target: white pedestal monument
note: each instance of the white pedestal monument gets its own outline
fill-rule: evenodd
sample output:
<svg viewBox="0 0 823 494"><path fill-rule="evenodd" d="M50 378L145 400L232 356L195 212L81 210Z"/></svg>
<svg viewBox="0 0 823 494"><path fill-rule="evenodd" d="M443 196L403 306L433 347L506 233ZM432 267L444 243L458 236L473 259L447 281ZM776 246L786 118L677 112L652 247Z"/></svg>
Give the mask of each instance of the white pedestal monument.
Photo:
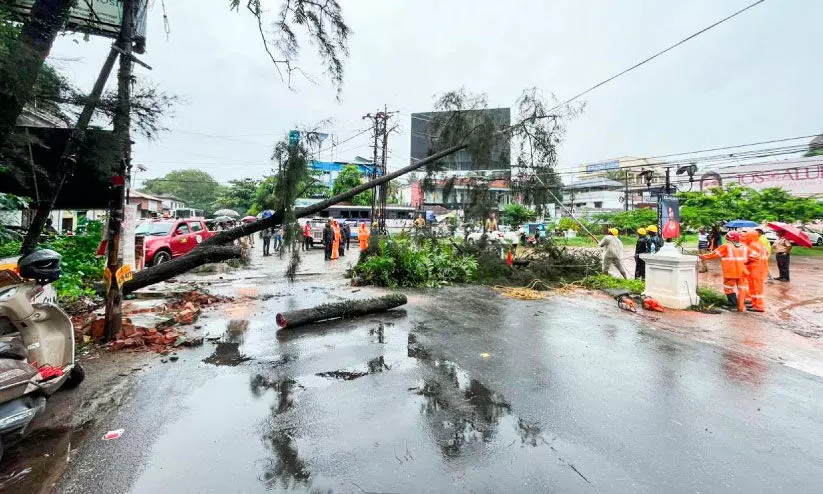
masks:
<svg viewBox="0 0 823 494"><path fill-rule="evenodd" d="M700 302L696 292L697 284L697 273L696 264L698 260L698 256L682 255L671 242L666 242L660 251L654 254L641 254L640 258L645 261L645 273L646 277L644 294L655 299L664 307L675 309L685 309Z"/></svg>

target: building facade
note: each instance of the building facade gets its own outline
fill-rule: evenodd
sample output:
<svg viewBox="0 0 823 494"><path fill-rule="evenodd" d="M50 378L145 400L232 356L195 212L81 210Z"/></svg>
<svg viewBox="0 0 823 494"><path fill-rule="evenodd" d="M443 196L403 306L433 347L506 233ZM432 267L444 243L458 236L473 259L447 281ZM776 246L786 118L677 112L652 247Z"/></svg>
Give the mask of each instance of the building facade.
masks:
<svg viewBox="0 0 823 494"><path fill-rule="evenodd" d="M331 190L334 182L338 176L343 167L350 165L356 166L361 173L367 178L371 177L374 171L374 166L373 162L358 156L353 160L347 162L341 161L322 161L314 160L310 161L310 166L315 172L319 172L318 182L326 186ZM379 167L377 173L380 175Z"/></svg>
<svg viewBox="0 0 823 494"><path fill-rule="evenodd" d="M470 190L472 186L472 179L458 177L451 180L442 179L433 181L426 186L419 180L401 186L399 194L401 203L421 210L434 209L441 211L447 210L451 211L465 209L466 204L470 201ZM500 210L512 201L512 194L508 181L501 179L487 181L490 204Z"/></svg>
<svg viewBox="0 0 823 494"><path fill-rule="evenodd" d="M137 206L137 219L158 217L163 215L163 200L158 197L133 190L130 193L128 204L135 205Z"/></svg>
<svg viewBox="0 0 823 494"><path fill-rule="evenodd" d="M180 199L172 195L166 194L158 194L156 197L161 200L162 204L162 212L171 214L171 212L178 209L182 209L187 207L184 202Z"/></svg>
<svg viewBox="0 0 823 494"><path fill-rule="evenodd" d="M706 168L699 169L691 181L685 175L678 176L675 182L679 190L707 190L713 187L722 186L734 183L757 190L775 187L782 188L794 196L823 198L823 156L814 156L810 157L796 158L784 160Z"/></svg>
<svg viewBox="0 0 823 494"><path fill-rule="evenodd" d="M566 208L574 213L591 213L621 211L625 209L625 184L617 181L604 178L596 178L584 180L563 186L563 203Z"/></svg>
<svg viewBox="0 0 823 494"><path fill-rule="evenodd" d="M481 160L476 159L464 149L444 158L440 161L446 173L463 175L479 172L493 173L501 178L509 179L511 172L511 151L508 139L499 139L491 149L489 156ZM410 154L412 163L430 156L436 147L436 139L433 135L435 126L438 119L448 118L453 112L425 112L411 114L411 141ZM496 127L501 130L511 125L510 108L493 108L495 109L471 110L465 111L471 119L473 114L482 112L488 114Z"/></svg>

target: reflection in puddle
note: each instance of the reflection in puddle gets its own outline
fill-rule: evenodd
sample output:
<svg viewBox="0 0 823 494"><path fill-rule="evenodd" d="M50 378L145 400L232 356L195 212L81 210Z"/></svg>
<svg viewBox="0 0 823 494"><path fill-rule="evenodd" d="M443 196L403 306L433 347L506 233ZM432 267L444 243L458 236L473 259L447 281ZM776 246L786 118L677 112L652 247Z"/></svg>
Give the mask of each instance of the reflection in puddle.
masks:
<svg viewBox="0 0 823 494"><path fill-rule="evenodd" d="M88 433L88 429L83 427L74 430L63 428L44 429L36 430L21 441L8 448L5 452L0 470L0 492L38 492L56 481L67 463L67 455L71 454L72 445L80 444Z"/></svg>
<svg viewBox="0 0 823 494"><path fill-rule="evenodd" d="M205 358L203 362L215 365L228 366L236 366L251 359L241 353L240 348L244 340L244 334L249 324L248 320L232 320L228 322L227 330L216 344L214 352L210 356Z"/></svg>
<svg viewBox="0 0 823 494"><path fill-rule="evenodd" d="M384 323L380 320L377 327L369 330L369 335L375 338L372 341L380 344L384 344L385 342L384 330L384 326L391 326L393 323Z"/></svg>
<svg viewBox="0 0 823 494"><path fill-rule="evenodd" d="M459 457L467 448L497 441L511 446L519 440L521 445L535 447L546 443L542 436L542 426L518 417L512 413L511 406L502 396L490 389L478 380L473 378L456 364L447 360L432 358L432 352L419 343L415 334L409 333L407 352L409 356L418 359L418 365L426 374L417 387L409 388L413 393L421 397L420 412L425 418L432 435L445 458Z"/></svg>
<svg viewBox="0 0 823 494"><path fill-rule="evenodd" d="M311 473L305 460L301 459L294 439L291 435L289 430L281 430L264 434L263 441L267 449L271 449L275 456L262 461L263 472L259 477L260 481L270 489L280 488L285 489L292 489L302 485L304 486L310 481Z"/></svg>
<svg viewBox="0 0 823 494"><path fill-rule="evenodd" d="M280 416L294 407L294 390L305 389L293 379L287 378L273 380L259 374L252 377L250 384L252 394L256 397L260 397L268 390L274 390L277 395L277 404L271 408L271 414L264 423L262 440L265 447L273 453L273 457L258 461L263 471L257 478L269 489L291 489L301 486L306 486L310 479L311 475L306 461L300 458L294 435L297 431L297 427L286 427Z"/></svg>
<svg viewBox="0 0 823 494"><path fill-rule="evenodd" d="M381 372L391 370L392 367L385 363L385 359L384 356L380 356L368 361L365 370L337 370L317 373L316 376L332 379L341 380L352 380L360 378L370 374L381 373Z"/></svg>

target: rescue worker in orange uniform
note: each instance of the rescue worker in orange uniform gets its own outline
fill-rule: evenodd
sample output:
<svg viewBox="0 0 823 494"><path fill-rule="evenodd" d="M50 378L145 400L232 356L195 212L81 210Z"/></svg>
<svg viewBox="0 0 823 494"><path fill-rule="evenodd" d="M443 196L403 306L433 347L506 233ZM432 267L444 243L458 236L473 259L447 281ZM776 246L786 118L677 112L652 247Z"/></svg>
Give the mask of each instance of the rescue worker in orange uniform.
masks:
<svg viewBox="0 0 823 494"><path fill-rule="evenodd" d="M370 235L370 231L365 222L361 222L361 223L358 229L358 236L359 246L361 251L366 250L368 247Z"/></svg>
<svg viewBox="0 0 823 494"><path fill-rule="evenodd" d="M307 221L303 227L302 231L303 239L302 246L302 250L309 251L312 245L312 235L311 222Z"/></svg>
<svg viewBox="0 0 823 494"><path fill-rule="evenodd" d="M341 230L339 225L336 220L332 220L333 241L332 246L331 259L339 259L339 251L341 239Z"/></svg>
<svg viewBox="0 0 823 494"><path fill-rule="evenodd" d="M736 231L729 231L726 236L728 242L722 245L710 253L698 256L703 260L721 258L721 263L723 278L723 289L726 294L729 308L736 308L741 312L745 310L745 300L746 296L748 271L745 264L749 261L749 248L741 242L740 233Z"/></svg>
<svg viewBox="0 0 823 494"><path fill-rule="evenodd" d="M745 233L745 239L749 249L749 260L747 266L749 273L748 283L749 291L749 296L752 306L749 310L755 312L765 312L765 307L763 296L765 282L768 275L768 251L764 245L760 242L760 236L758 231L754 230Z"/></svg>

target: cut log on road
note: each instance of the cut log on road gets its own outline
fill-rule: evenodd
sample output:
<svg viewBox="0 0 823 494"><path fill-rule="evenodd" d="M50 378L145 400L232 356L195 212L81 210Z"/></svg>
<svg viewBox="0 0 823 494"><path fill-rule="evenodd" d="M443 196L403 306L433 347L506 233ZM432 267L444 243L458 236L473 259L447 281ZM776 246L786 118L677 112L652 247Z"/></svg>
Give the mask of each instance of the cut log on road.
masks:
<svg viewBox="0 0 823 494"><path fill-rule="evenodd" d="M378 312L383 312L398 307L407 303L407 297L402 294L391 294L376 298L346 301L321 305L313 308L289 311L277 314L276 319L278 326L282 329L290 328L315 322L339 318L350 318Z"/></svg>
<svg viewBox="0 0 823 494"><path fill-rule="evenodd" d="M132 280L123 284L123 291L124 295L153 284L170 279L201 265L209 263L219 262L231 259L243 257L244 253L240 245L229 245L227 246L212 246L200 248L170 261L135 273Z"/></svg>

